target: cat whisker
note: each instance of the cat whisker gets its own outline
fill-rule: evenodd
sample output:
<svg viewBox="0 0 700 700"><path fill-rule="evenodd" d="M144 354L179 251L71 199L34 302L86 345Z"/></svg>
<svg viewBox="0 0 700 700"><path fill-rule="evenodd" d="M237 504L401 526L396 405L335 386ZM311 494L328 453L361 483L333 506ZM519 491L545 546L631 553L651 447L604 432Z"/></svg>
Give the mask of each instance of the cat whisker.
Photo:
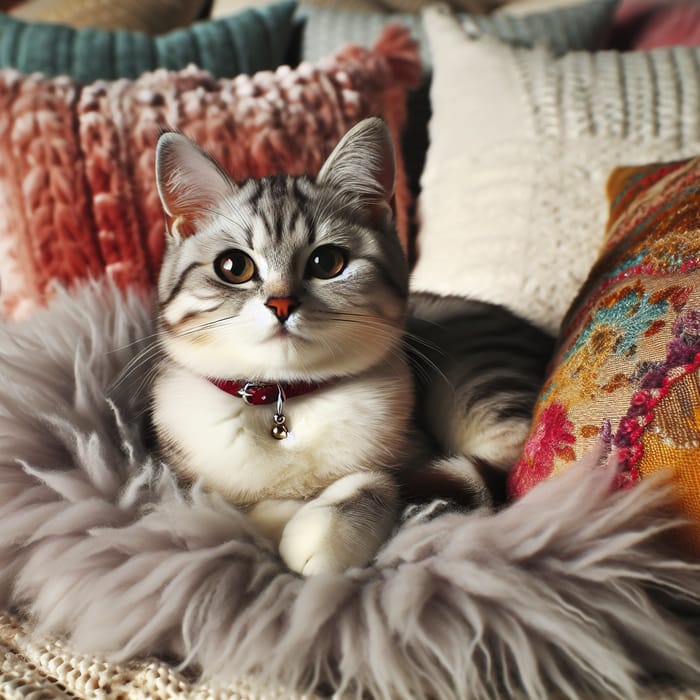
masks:
<svg viewBox="0 0 700 700"><path fill-rule="evenodd" d="M160 350L159 344L155 342L150 344L140 352L135 355L122 369L107 389L109 393L116 392L130 376L134 372L153 359L157 355Z"/></svg>
<svg viewBox="0 0 700 700"><path fill-rule="evenodd" d="M220 325L239 317L235 314L234 314L205 322L185 331L180 331L176 333L176 337L185 337Z"/></svg>
<svg viewBox="0 0 700 700"><path fill-rule="evenodd" d="M438 375L452 389L452 384L444 373L435 362L418 348L407 342L407 338L414 335L404 331L402 335L402 348L406 355L420 361L413 362L414 372L422 377L425 381L429 381L433 376L429 370ZM373 333L377 334L384 339L391 339L393 335L384 323L370 316L365 320L330 316L328 320L333 320L341 322L360 324L372 329ZM412 340L420 342L428 349L430 349L443 356L446 355L433 343L415 335ZM404 357L396 348L392 348L391 353L398 358ZM358 349L361 353L363 349L359 341L350 338L350 343L357 342Z"/></svg>
<svg viewBox="0 0 700 700"><path fill-rule="evenodd" d="M148 341L156 340L159 336L158 331L150 334L138 338L129 343L119 346L113 348L105 354L110 355L120 352L131 349Z"/></svg>
<svg viewBox="0 0 700 700"><path fill-rule="evenodd" d="M335 316L335 320L343 320L364 319L357 322L364 322L364 320L371 322L373 320L379 322L373 314L363 314L355 312L337 311L329 311L319 310L319 313L327 314ZM404 329L402 332L403 337L409 338L422 345L433 350L437 353L444 356L444 351L435 342L427 340L421 336ZM434 325L438 326L441 324L435 323Z"/></svg>
<svg viewBox="0 0 700 700"><path fill-rule="evenodd" d="M144 390L148 390L148 394L150 395L150 388L159 372L161 363L158 363L145 372L137 387L134 388L132 392L133 398L139 398ZM150 402L145 402L143 407L137 415L140 417L149 409Z"/></svg>

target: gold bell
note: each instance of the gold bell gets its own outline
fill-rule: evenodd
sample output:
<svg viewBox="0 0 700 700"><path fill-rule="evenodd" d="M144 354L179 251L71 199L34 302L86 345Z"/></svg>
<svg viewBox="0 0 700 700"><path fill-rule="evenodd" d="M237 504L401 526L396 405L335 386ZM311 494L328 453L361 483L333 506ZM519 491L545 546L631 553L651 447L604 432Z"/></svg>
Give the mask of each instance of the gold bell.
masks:
<svg viewBox="0 0 700 700"><path fill-rule="evenodd" d="M282 414L276 413L273 418L274 424L271 433L274 438L278 440L285 440L288 436L288 431L285 424L286 422L286 417Z"/></svg>

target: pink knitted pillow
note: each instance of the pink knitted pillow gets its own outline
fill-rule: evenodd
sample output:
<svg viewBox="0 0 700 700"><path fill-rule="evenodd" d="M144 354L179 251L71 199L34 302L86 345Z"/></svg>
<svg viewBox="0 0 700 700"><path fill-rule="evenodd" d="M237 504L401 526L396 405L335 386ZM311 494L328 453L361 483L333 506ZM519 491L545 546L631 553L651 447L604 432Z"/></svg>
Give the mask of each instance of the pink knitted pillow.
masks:
<svg viewBox="0 0 700 700"><path fill-rule="evenodd" d="M179 129L207 148L237 180L277 172L315 173L340 136L353 124L370 115L383 116L393 133L397 157L396 213L401 240L408 248L408 209L410 201L400 150L400 133L405 117L405 93L421 79L417 48L406 29L389 26L372 50L352 46L314 64L218 80L193 67L178 72L154 71L133 81L97 82L82 88L67 78L27 77L9 69L0 72L0 303L6 316L21 317L47 298L56 282L64 284L106 272L120 284L146 287L154 282L162 254L164 224L153 177L155 144L162 128Z"/></svg>

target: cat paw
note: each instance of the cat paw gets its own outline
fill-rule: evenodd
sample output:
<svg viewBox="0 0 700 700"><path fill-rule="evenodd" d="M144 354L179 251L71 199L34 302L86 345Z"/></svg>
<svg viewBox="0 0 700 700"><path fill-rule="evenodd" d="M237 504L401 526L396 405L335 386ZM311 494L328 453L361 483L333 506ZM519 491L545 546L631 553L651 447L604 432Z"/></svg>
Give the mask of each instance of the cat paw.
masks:
<svg viewBox="0 0 700 700"><path fill-rule="evenodd" d="M340 573L353 566L363 566L371 560L376 552L376 547L355 540L351 537L347 537L347 525L332 506L309 503L300 509L285 526L279 546L280 555L290 569L305 576L327 573Z"/></svg>

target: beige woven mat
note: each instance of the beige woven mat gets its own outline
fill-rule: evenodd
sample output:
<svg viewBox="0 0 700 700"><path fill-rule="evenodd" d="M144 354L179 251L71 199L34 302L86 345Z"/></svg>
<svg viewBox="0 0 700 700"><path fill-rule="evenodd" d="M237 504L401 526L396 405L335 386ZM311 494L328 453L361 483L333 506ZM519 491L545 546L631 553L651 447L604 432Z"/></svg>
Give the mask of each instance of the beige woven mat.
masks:
<svg viewBox="0 0 700 700"><path fill-rule="evenodd" d="M319 700L313 696L303 695L281 688L263 688L251 678L242 678L228 685L193 684L171 667L154 659L121 665L107 662L101 659L73 654L59 640L31 640L20 622L11 615L0 613L0 700L47 700L51 699L70 700L249 700Z"/></svg>
<svg viewBox="0 0 700 700"><path fill-rule="evenodd" d="M101 659L73 654L59 640L32 640L16 617L0 612L0 700L251 700L321 700L315 696L303 695L281 688L263 688L251 678L243 678L227 685L193 684L167 664L154 660L148 660L121 665L107 662ZM700 700L700 690L669 688L649 689L639 700Z"/></svg>

